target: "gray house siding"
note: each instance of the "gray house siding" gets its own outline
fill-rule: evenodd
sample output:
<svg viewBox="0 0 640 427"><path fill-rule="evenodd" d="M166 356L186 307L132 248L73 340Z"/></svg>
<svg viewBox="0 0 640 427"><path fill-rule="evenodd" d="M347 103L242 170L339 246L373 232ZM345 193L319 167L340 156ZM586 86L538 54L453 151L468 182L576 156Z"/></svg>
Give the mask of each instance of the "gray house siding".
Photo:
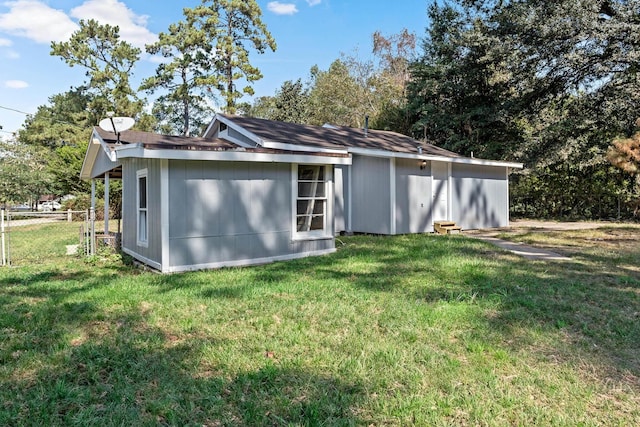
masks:
<svg viewBox="0 0 640 427"><path fill-rule="evenodd" d="M247 137L236 130L232 128L228 128L227 130L228 134L229 137L233 138L238 141L241 141L246 144L250 146L254 146L257 144L256 143Z"/></svg>
<svg viewBox="0 0 640 427"><path fill-rule="evenodd" d="M123 221L122 246L124 250L132 255L142 257L142 261L150 261L160 264L162 260L161 238L160 234L161 226L160 166L160 161L143 159L124 159L122 171L123 175L122 179L123 185L122 201L123 217L128 220ZM137 199L137 171L147 168L148 173L147 177L148 193L147 201L148 235L148 243L147 247L137 245L137 209L136 205Z"/></svg>
<svg viewBox="0 0 640 427"><path fill-rule="evenodd" d="M108 171L110 171L120 165L120 162L114 163L104 151L104 150L100 149L99 155L97 156L94 164L92 168L92 175L95 176L99 175Z"/></svg>
<svg viewBox="0 0 640 427"><path fill-rule="evenodd" d="M457 164L453 164L451 177L452 193L452 220L456 221L463 229L472 229L508 226L508 184L507 171L505 167L499 167Z"/></svg>
<svg viewBox="0 0 640 427"><path fill-rule="evenodd" d="M390 224L391 220L390 205L391 190L390 169L390 159L386 158L370 157L354 155L352 159L352 189L353 193L352 206L353 210L352 217L354 232L385 234L391 234Z"/></svg>
<svg viewBox="0 0 640 427"><path fill-rule="evenodd" d="M256 146L256 142L252 140L243 134L236 130L232 128L228 128L224 131L220 133L219 127L215 127L217 128L211 130L209 134L205 134L205 137L216 138L224 137L223 134L231 138L236 141L240 142L249 146Z"/></svg>
<svg viewBox="0 0 640 427"><path fill-rule="evenodd" d="M420 169L421 161L410 159L396 159L396 199L395 203L396 233L399 234L433 232L432 209L432 199L431 195L432 187L430 164L426 161L426 168Z"/></svg>
<svg viewBox="0 0 640 427"><path fill-rule="evenodd" d="M213 266L247 264L252 260L258 262L316 252L325 252L335 249L334 238L308 241L292 241L291 164L280 163L180 161L169 161L169 192L171 202L169 206L169 265L174 269L202 268ZM330 218L328 225L333 230L333 222Z"/></svg>
<svg viewBox="0 0 640 427"><path fill-rule="evenodd" d="M334 230L335 234L339 234L341 232L348 231L348 203L347 205L349 195L348 180L348 170L349 166L336 166L334 170L334 189L335 187L334 196Z"/></svg>

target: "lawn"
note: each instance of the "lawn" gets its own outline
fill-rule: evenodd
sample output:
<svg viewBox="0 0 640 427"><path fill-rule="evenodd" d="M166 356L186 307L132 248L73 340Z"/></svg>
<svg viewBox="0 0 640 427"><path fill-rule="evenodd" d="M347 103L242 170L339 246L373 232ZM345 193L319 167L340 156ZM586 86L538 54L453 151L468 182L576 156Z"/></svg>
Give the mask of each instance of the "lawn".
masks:
<svg viewBox="0 0 640 427"><path fill-rule="evenodd" d="M42 252L31 265L0 270L0 425L172 425L217 426L330 425L640 425L640 230L629 228L614 237L608 229L586 231L582 241L568 231L545 237L523 231L517 238L568 252L574 260L554 263L523 260L478 240L457 236L340 237L336 254L256 267L170 275L138 271L113 254L86 259ZM48 250L40 239L55 240L56 234L25 230L35 250Z"/></svg>

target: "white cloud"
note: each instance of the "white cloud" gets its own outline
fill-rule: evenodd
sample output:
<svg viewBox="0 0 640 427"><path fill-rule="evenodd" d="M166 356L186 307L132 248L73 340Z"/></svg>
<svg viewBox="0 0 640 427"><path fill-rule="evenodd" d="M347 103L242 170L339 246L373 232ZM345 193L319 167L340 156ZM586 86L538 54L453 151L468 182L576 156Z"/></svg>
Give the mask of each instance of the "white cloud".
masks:
<svg viewBox="0 0 640 427"><path fill-rule="evenodd" d="M0 38L0 47L8 47L12 45L12 41L8 39L2 38Z"/></svg>
<svg viewBox="0 0 640 427"><path fill-rule="evenodd" d="M79 6L72 9L70 13L72 17L85 20L94 19L101 23L119 27L119 32L122 39L137 47L144 49L145 44L156 42L157 36L146 28L148 17L147 15L137 15L123 2L116 0L88 0Z"/></svg>
<svg viewBox="0 0 640 427"><path fill-rule="evenodd" d="M8 59L16 59L20 58L20 54L17 52L13 50L9 50L5 52L4 56Z"/></svg>
<svg viewBox="0 0 640 427"><path fill-rule="evenodd" d="M68 39L73 32L77 29L77 25L62 11L50 7L41 1L33 0L19 0L3 3L10 8L9 12L0 15L0 31L14 35L28 38L38 43L48 44L52 41L63 41Z"/></svg>
<svg viewBox="0 0 640 427"><path fill-rule="evenodd" d="M4 86L7 88L14 89L23 89L29 87L29 85L27 82L19 80L9 80L4 82Z"/></svg>
<svg viewBox="0 0 640 427"><path fill-rule="evenodd" d="M267 4L267 8L269 11L278 15L292 15L298 12L296 5L291 3L281 3L277 1L272 1ZM318 0L311 0L316 1Z"/></svg>
<svg viewBox="0 0 640 427"><path fill-rule="evenodd" d="M145 44L154 42L158 37L146 28L149 16L136 14L121 1L117 0L87 0L67 13L62 10L52 8L42 0L14 0L2 3L10 9L7 13L0 14L0 31L17 36L24 37L39 43L49 44L53 41L66 41L79 28L72 18L85 20L94 19L101 23L119 27L122 39L138 47L143 48ZM0 46L6 43L6 39L0 38Z"/></svg>
<svg viewBox="0 0 640 427"><path fill-rule="evenodd" d="M312 7L317 5L321 3L322 0L306 0L308 4L308 5Z"/></svg>

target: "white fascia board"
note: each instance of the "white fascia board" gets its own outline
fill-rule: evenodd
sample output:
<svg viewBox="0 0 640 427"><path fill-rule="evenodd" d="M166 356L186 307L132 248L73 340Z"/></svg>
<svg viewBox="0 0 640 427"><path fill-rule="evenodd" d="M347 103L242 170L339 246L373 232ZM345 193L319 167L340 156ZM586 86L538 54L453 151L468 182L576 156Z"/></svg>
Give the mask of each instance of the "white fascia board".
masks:
<svg viewBox="0 0 640 427"><path fill-rule="evenodd" d="M240 126L236 124L231 120L221 116L216 115L215 119L222 123L226 124L228 128L233 129L246 137L251 140L254 141L257 146L262 146L263 142L261 138L251 132ZM220 138L230 140L230 141L246 148L253 148L245 143L234 138L230 138L227 133L224 137L219 135Z"/></svg>
<svg viewBox="0 0 640 427"><path fill-rule="evenodd" d="M295 144L275 142L273 141L264 141L262 145L266 148L275 149L285 150L289 151L310 152L317 153L340 154L348 154L348 149L330 149L318 147L313 147Z"/></svg>
<svg viewBox="0 0 640 427"><path fill-rule="evenodd" d="M137 158L160 159L183 160L228 161L256 162L269 163L291 163L314 164L351 165L351 157L337 157L316 155L292 154L259 153L243 151L206 151L184 150L152 150L144 149L142 144L131 144L125 147L119 148L116 151L118 159L127 158Z"/></svg>
<svg viewBox="0 0 640 427"><path fill-rule="evenodd" d="M110 150L106 143L95 130L93 130L81 170L80 179L86 180L94 178L91 174L96 161L99 154L99 150L102 149L105 154L111 161L115 163L117 159L115 153Z"/></svg>
<svg viewBox="0 0 640 427"><path fill-rule="evenodd" d="M213 127L215 123L218 119L217 115L214 115L209 124L204 132L201 136L204 138L208 137L208 136L213 128Z"/></svg>
<svg viewBox="0 0 640 427"><path fill-rule="evenodd" d="M382 150L357 148L353 147L348 149L349 153L373 157L394 158L399 158L446 162L447 163L454 163L478 165L506 167L522 169L524 164L520 163L497 161L471 158L457 157L447 157L443 156L405 153Z"/></svg>

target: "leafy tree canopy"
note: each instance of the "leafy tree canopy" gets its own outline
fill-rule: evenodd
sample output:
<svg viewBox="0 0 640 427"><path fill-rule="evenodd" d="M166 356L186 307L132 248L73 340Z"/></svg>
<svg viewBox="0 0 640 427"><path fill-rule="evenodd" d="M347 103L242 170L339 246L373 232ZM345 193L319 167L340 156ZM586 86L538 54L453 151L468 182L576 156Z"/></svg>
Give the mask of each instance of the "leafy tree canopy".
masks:
<svg viewBox="0 0 640 427"><path fill-rule="evenodd" d="M260 8L255 0L202 0L201 5L193 8L185 8L184 13L187 19L187 25L205 36L209 45L205 50L209 56L208 61L209 65L207 74L197 78L197 84L210 86L218 89L224 99L226 112L233 114L236 110L236 101L245 94L253 95L252 83L262 78L260 70L249 62L250 48L259 54L264 53L268 49L276 51L276 42L261 19L262 13ZM239 89L237 85L237 81L243 81L245 86Z"/></svg>
<svg viewBox="0 0 640 427"><path fill-rule="evenodd" d="M176 134L187 136L191 134L194 129L198 131L202 128L203 120L209 120L203 116L211 115L213 109L209 106L213 100L213 95L205 83L207 74L211 67L210 58L212 48L205 32L183 21L169 25L168 32L159 34L158 42L145 46L148 53L162 56L166 60L157 67L155 75L144 80L139 89L152 93L163 89L165 93L154 102L153 114L158 121L158 129L162 133Z"/></svg>
<svg viewBox="0 0 640 427"><path fill-rule="evenodd" d="M50 192L54 179L47 167L47 154L45 148L22 144L16 141L0 141L0 201L3 205L15 203L33 202L42 195Z"/></svg>
<svg viewBox="0 0 640 427"><path fill-rule="evenodd" d="M103 25L94 20L79 20L79 28L67 42L51 42L51 54L59 57L71 67L80 66L86 69L87 82L85 86L96 95L90 100L89 107L92 113L103 118L107 111L113 111L120 115L135 117L142 112L143 102L131 88L129 79L141 53L139 49L120 39L118 26Z"/></svg>

